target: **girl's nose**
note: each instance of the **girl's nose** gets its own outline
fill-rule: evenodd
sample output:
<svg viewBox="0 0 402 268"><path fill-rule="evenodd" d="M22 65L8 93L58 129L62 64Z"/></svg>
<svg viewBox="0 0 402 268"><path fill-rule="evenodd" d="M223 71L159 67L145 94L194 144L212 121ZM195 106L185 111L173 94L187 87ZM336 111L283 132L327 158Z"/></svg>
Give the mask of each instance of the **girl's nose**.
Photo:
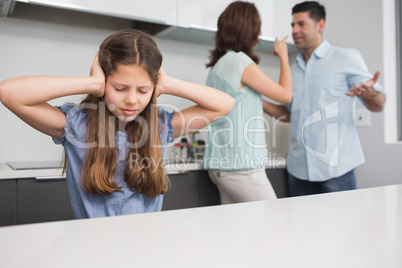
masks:
<svg viewBox="0 0 402 268"><path fill-rule="evenodd" d="M127 96L126 94L126 98L125 100L127 104L136 104L137 102L137 94L134 92L128 92Z"/></svg>

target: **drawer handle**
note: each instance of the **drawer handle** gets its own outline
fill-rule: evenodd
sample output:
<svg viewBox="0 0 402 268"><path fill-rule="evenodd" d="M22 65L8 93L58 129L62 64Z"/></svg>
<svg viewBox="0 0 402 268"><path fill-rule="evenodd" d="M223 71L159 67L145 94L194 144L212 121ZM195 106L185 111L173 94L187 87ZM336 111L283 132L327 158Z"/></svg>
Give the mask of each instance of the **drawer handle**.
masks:
<svg viewBox="0 0 402 268"><path fill-rule="evenodd" d="M64 180L67 178L64 176L38 176L40 177L35 177L35 180L38 181L53 181Z"/></svg>

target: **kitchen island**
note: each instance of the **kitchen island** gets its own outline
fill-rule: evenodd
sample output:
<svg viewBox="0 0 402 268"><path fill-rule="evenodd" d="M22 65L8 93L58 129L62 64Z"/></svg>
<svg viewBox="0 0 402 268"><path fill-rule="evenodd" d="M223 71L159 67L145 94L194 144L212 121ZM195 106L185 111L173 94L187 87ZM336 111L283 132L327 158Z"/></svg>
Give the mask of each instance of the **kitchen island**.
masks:
<svg viewBox="0 0 402 268"><path fill-rule="evenodd" d="M380 187L292 198L170 211L137 215L25 225L0 228L0 267L143 267L271 267L331 267L375 268L382 267L392 268L402 267L402 185Z"/></svg>

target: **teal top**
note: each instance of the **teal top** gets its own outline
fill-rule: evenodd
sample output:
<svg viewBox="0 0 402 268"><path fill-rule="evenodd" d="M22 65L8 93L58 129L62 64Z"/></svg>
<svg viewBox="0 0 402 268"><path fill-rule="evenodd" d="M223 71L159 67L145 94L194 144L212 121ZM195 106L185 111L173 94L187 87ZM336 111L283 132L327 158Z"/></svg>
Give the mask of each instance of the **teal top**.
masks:
<svg viewBox="0 0 402 268"><path fill-rule="evenodd" d="M226 116L209 125L209 133L204 155L204 168L211 170L224 170L228 171L257 169L266 166L268 162L268 154L266 140L266 133L269 128L263 115L262 96L258 93L247 86L242 86L241 79L244 69L251 64L255 64L253 60L243 52L228 51L211 69L207 78L206 85L220 90L232 96L236 101L235 105L231 112Z"/></svg>

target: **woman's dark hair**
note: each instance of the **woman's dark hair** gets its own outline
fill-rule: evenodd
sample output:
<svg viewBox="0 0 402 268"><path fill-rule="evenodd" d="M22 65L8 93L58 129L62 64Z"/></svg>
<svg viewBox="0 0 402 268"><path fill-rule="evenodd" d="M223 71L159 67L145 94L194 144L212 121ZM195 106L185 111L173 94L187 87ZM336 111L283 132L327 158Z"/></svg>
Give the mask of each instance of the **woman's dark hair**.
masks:
<svg viewBox="0 0 402 268"><path fill-rule="evenodd" d="M308 11L309 13L310 18L317 22L321 20L322 19L326 20L326 14L325 7L322 5L315 1L307 1L295 5L292 9L292 15L299 12L304 12Z"/></svg>
<svg viewBox="0 0 402 268"><path fill-rule="evenodd" d="M215 48L210 53L210 61L205 67L213 67L219 59L229 50L237 52L241 51L248 55L255 63L259 64L259 57L254 53L252 49L259 41L259 36L261 32L261 21L260 16L256 7L253 3L240 1L235 1L228 6L221 14L218 19L217 27L218 27L215 37Z"/></svg>

